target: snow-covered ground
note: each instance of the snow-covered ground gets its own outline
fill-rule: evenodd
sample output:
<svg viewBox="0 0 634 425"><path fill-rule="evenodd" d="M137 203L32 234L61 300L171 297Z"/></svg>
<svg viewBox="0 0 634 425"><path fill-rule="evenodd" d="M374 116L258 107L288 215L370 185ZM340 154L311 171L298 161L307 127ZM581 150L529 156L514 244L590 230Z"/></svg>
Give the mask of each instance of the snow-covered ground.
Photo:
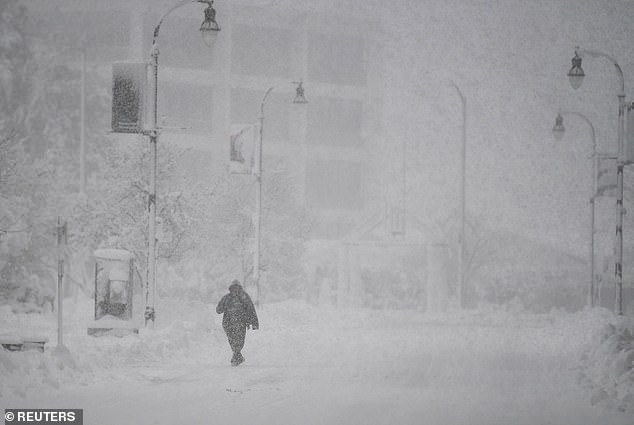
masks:
<svg viewBox="0 0 634 425"><path fill-rule="evenodd" d="M14 314L8 306L0 307L1 333L16 331L47 335L51 340L45 353L0 351L0 408L82 408L86 424L209 424L465 424L634 424L634 393L632 321L618 320L604 310L533 315L521 311L485 310L432 316L410 311L338 310L290 301L264 305L259 311L261 330L248 332L244 354L247 362L238 367L229 366L230 352L214 305L162 299L157 306L158 321L155 330L141 330L140 335L87 337L85 325L92 308L89 300L65 305L65 341L69 354L55 353L55 315Z"/></svg>

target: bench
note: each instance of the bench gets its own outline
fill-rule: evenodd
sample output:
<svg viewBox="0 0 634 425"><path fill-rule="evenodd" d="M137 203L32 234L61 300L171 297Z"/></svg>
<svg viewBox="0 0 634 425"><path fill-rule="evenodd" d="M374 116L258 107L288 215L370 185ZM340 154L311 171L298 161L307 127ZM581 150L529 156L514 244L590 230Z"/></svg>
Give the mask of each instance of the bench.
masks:
<svg viewBox="0 0 634 425"><path fill-rule="evenodd" d="M36 350L44 353L44 348L46 343L48 342L48 338L44 337L26 337L4 336L0 336L0 344L2 348L8 351L19 351Z"/></svg>

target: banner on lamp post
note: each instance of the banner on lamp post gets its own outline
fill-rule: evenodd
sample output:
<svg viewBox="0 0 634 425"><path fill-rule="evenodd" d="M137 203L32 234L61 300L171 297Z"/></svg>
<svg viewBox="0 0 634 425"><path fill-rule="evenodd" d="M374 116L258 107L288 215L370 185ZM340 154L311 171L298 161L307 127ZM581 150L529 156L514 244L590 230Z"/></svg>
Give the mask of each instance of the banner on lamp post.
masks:
<svg viewBox="0 0 634 425"><path fill-rule="evenodd" d="M598 161L597 180L597 191L596 196L616 196L617 178L617 162L615 158L602 158L600 157Z"/></svg>
<svg viewBox="0 0 634 425"><path fill-rule="evenodd" d="M625 137L625 160L626 164L634 163L634 111L632 108L634 104L626 108L626 119L625 126L626 124Z"/></svg>
<svg viewBox="0 0 634 425"><path fill-rule="evenodd" d="M145 115L146 69L146 63L121 62L117 62L112 65L113 76L112 81L112 131L116 133L142 133L144 129Z"/></svg>
<svg viewBox="0 0 634 425"><path fill-rule="evenodd" d="M230 142L230 154L229 169L232 174L252 174L254 169L256 142L257 134L256 129L256 125L233 125L231 129Z"/></svg>

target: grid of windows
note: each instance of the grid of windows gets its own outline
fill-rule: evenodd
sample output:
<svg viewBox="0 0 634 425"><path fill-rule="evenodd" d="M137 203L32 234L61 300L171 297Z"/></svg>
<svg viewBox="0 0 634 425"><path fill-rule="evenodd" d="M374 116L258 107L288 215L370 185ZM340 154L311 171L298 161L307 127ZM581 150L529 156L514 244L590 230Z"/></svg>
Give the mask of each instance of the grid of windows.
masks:
<svg viewBox="0 0 634 425"><path fill-rule="evenodd" d="M234 23L226 28L231 30L230 59L231 74L243 76L292 80L298 77L292 71L299 61L306 60L306 80L312 82L362 87L366 85L365 40L361 37L308 32L306 49L296 44L297 38L292 30ZM62 25L69 34L81 33L81 21L85 24L89 55L97 55L87 59L108 62L128 60L133 48L136 53L141 46L146 60L150 47L153 30L160 16L153 12L141 14L143 28L131 27L135 21L127 10L111 9L82 13L74 12L68 13ZM306 202L324 209L358 210L364 206L362 198L363 164L354 161L306 159L305 184L303 188ZM359 147L363 142L362 134L364 105L360 100L338 98L336 93L326 97L311 97L308 91L309 103L306 107L306 142L310 144L349 148ZM213 129L213 86L166 80L160 78L159 100L159 125L190 128L194 132L207 133ZM199 33L200 20L198 16L190 18L175 14L163 22L160 40L160 66L188 69L211 70L214 66L214 49L208 49ZM287 92L272 91L265 106L265 142L285 142L291 138L291 95ZM230 122L226 123L223 115L220 124L251 124L258 122L260 104L266 85L260 90L232 87L229 93ZM258 78L240 78L226 82L230 86L234 84ZM130 45L137 36L142 46ZM268 162L269 172L278 168ZM223 91L219 93L224 102L225 96Z"/></svg>
<svg viewBox="0 0 634 425"><path fill-rule="evenodd" d="M292 35L290 31L279 29L240 25L234 25L232 32L232 48L231 71L238 74L290 78L290 70L292 43Z"/></svg>
<svg viewBox="0 0 634 425"><path fill-rule="evenodd" d="M174 82L161 82L159 93L159 120L165 119L165 125L168 126L186 127L195 132L202 131L209 131L212 127L213 91L212 87L188 83Z"/></svg>
<svg viewBox="0 0 634 425"><path fill-rule="evenodd" d="M265 119L264 130L266 140L285 141L289 139L289 130L290 96L285 93L277 93L273 91L268 96L265 104L264 113ZM265 91L257 91L245 89L231 89L231 121L232 125L239 124L253 124L258 122L259 118L261 101Z"/></svg>
<svg viewBox="0 0 634 425"><path fill-rule="evenodd" d="M308 75L311 80L328 83L361 86L366 84L366 78L364 52L364 40L360 38L329 34L311 33L309 37L308 50Z"/></svg>
<svg viewBox="0 0 634 425"><path fill-rule="evenodd" d="M308 106L307 139L308 143L315 144L352 147L360 145L363 141L361 136L363 107L360 101L344 99L330 98L312 98Z"/></svg>
<svg viewBox="0 0 634 425"><path fill-rule="evenodd" d="M338 209L357 210L362 208L362 173L363 169L361 163L339 160L309 160L306 165L306 179L305 190L306 200L311 204L323 209Z"/></svg>
<svg viewBox="0 0 634 425"><path fill-rule="evenodd" d="M61 37L54 47L58 48L63 47L79 48L83 39L86 43L87 59L91 61L109 62L127 59L130 42L130 15L123 10L109 10L78 12L59 9L42 11L38 9L32 13L33 21L32 31L35 36L55 40Z"/></svg>

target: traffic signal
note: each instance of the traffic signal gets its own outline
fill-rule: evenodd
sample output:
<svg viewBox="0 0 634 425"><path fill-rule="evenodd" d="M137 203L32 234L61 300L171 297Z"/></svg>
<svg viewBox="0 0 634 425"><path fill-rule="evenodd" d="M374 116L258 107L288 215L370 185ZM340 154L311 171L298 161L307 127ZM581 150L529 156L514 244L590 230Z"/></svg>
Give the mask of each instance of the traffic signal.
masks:
<svg viewBox="0 0 634 425"><path fill-rule="evenodd" d="M117 62L113 64L112 101L112 131L118 133L140 133L144 131L145 109L146 73L146 63Z"/></svg>

